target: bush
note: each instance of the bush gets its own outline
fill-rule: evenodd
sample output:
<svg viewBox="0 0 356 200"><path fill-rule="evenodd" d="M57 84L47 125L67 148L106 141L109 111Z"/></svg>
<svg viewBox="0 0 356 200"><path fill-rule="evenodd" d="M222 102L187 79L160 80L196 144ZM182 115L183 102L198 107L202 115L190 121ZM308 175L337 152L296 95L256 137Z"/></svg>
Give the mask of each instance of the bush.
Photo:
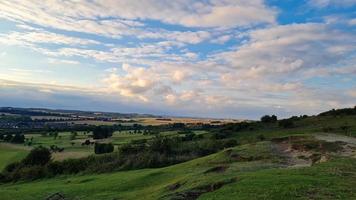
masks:
<svg viewBox="0 0 356 200"><path fill-rule="evenodd" d="M22 134L14 134L16 135L12 138L11 143L22 144L25 142L25 136Z"/></svg>
<svg viewBox="0 0 356 200"><path fill-rule="evenodd" d="M256 138L258 139L256 140L263 141L266 139L264 135L262 134L258 135Z"/></svg>
<svg viewBox="0 0 356 200"><path fill-rule="evenodd" d="M6 142L10 142L11 141L13 137L12 134L7 134L4 138L3 140Z"/></svg>
<svg viewBox="0 0 356 200"><path fill-rule="evenodd" d="M51 157L51 152L47 148L40 146L41 147L37 147L31 150L29 154L22 160L22 163L25 165L31 165L29 166L38 165L44 165L48 163L50 161Z"/></svg>
<svg viewBox="0 0 356 200"><path fill-rule="evenodd" d="M232 132L228 130L223 130L213 133L212 137L214 138L212 139L218 139L216 140L223 139L230 137L232 134Z"/></svg>
<svg viewBox="0 0 356 200"><path fill-rule="evenodd" d="M106 138L111 137L114 131L111 127L105 126L98 126L94 128L93 133L93 138L96 139L102 139Z"/></svg>
<svg viewBox="0 0 356 200"><path fill-rule="evenodd" d="M285 120L280 120L278 124L280 127L285 128L292 128L296 125L294 125L294 121L291 119L283 119Z"/></svg>
<svg viewBox="0 0 356 200"><path fill-rule="evenodd" d="M266 115L262 117L261 118L261 122L268 123L276 122L277 120L277 116L276 115L268 116L270 115Z"/></svg>
<svg viewBox="0 0 356 200"><path fill-rule="evenodd" d="M96 143L94 148L95 154L99 154L110 153L114 151L114 146L110 143L106 144L102 143Z"/></svg>

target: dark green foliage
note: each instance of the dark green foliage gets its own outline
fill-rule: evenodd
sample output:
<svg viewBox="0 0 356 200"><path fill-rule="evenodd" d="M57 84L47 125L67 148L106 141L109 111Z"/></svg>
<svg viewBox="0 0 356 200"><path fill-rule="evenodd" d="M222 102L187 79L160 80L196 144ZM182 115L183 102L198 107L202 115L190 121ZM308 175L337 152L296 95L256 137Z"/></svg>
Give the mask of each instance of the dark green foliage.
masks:
<svg viewBox="0 0 356 200"><path fill-rule="evenodd" d="M257 136L257 140L262 141L264 141L266 139L264 135L262 134L261 134Z"/></svg>
<svg viewBox="0 0 356 200"><path fill-rule="evenodd" d="M98 126L93 129L93 138L96 139L102 139L106 138L111 137L114 131L112 127L106 126Z"/></svg>
<svg viewBox="0 0 356 200"><path fill-rule="evenodd" d="M354 108L350 108L338 109L333 109L329 111L325 112L319 114L319 116L332 116L349 115L356 115L356 105Z"/></svg>
<svg viewBox="0 0 356 200"><path fill-rule="evenodd" d="M114 146L110 143L107 144L103 143L95 143L95 147L94 148L95 154L99 154L110 153L114 151Z"/></svg>
<svg viewBox="0 0 356 200"><path fill-rule="evenodd" d="M22 134L15 134L15 136L11 139L11 143L19 144L23 144L25 141L25 136Z"/></svg>
<svg viewBox="0 0 356 200"><path fill-rule="evenodd" d="M220 139L224 139L229 137L232 136L233 133L227 130L222 130L224 131L221 131L213 133L212 137L215 139L219 140Z"/></svg>
<svg viewBox="0 0 356 200"><path fill-rule="evenodd" d="M294 121L291 119L282 119L284 120L280 120L278 123L279 127L286 128L291 128L295 127Z"/></svg>
<svg viewBox="0 0 356 200"><path fill-rule="evenodd" d="M12 163L6 166L2 173L2 175L0 181L5 182L11 181L26 180L32 180L40 178L42 178L48 175L47 170L47 165L50 161L51 157L51 153L50 152L47 148L41 147L36 147L20 162L18 162Z"/></svg>
<svg viewBox="0 0 356 200"><path fill-rule="evenodd" d="M277 121L277 116L276 115L268 116L270 115L266 115L262 117L261 118L261 122L266 123L272 123Z"/></svg>
<svg viewBox="0 0 356 200"><path fill-rule="evenodd" d="M47 148L40 146L41 147L37 147L31 150L29 154L22 160L22 163L25 165L31 165L29 166L36 165L44 165L48 163L50 161L51 157L51 152Z"/></svg>
<svg viewBox="0 0 356 200"><path fill-rule="evenodd" d="M13 137L12 134L7 134L4 138L5 143L6 142L10 142L11 141Z"/></svg>
<svg viewBox="0 0 356 200"><path fill-rule="evenodd" d="M50 148L51 151L54 152L63 152L64 150L64 148L59 147L56 145L51 145Z"/></svg>
<svg viewBox="0 0 356 200"><path fill-rule="evenodd" d="M184 141L191 141L195 138L196 138L197 135L192 132L191 132L187 134L185 134L185 136L181 139Z"/></svg>

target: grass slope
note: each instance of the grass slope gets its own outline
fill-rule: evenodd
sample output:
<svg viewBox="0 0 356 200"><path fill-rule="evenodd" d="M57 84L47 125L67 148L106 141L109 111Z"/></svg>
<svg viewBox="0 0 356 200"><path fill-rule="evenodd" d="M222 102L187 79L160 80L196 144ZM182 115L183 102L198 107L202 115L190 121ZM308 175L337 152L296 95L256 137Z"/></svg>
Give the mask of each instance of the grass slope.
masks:
<svg viewBox="0 0 356 200"><path fill-rule="evenodd" d="M7 164L20 160L26 156L28 152L25 148L18 147L15 145L10 144L0 143L0 171L3 170L3 169Z"/></svg>
<svg viewBox="0 0 356 200"><path fill-rule="evenodd" d="M164 168L138 170L96 175L66 176L36 181L2 185L0 187L1 199L7 200L11 199L32 200L43 199L47 196L56 192L62 192L67 198L80 199L123 199L127 200L134 199L193 199L197 198L202 199L328 199L356 199L356 190L355 186L356 174L356 159L337 159L308 168L290 169L275 168L280 166L281 158L273 153L271 142L260 142L255 144L244 145L184 163Z"/></svg>

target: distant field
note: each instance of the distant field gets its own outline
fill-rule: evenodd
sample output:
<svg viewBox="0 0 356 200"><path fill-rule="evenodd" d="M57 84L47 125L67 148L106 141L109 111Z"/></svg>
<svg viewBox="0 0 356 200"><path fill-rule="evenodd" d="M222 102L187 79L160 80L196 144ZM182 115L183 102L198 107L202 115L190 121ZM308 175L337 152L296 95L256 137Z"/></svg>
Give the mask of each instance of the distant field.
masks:
<svg viewBox="0 0 356 200"><path fill-rule="evenodd" d="M224 119L219 120L215 119L191 118L133 118L129 119L125 118L126 119L120 119L120 121L111 121L89 120L67 121L63 121L66 123L80 124L95 125L112 125L116 124L129 125L137 124L146 125L161 125L177 123L194 124L216 124L234 123L239 122L242 120Z"/></svg>
<svg viewBox="0 0 356 200"><path fill-rule="evenodd" d="M68 117L52 116L31 116L31 119L34 120L65 120L72 119Z"/></svg>
<svg viewBox="0 0 356 200"><path fill-rule="evenodd" d="M90 120L77 120L73 121L63 121L63 123L81 124L88 125L111 125L118 124L118 122L108 121L91 120Z"/></svg>
<svg viewBox="0 0 356 200"><path fill-rule="evenodd" d="M135 120L142 124L147 125L159 125L176 123L195 124L201 124L199 123L208 124L221 124L235 122L239 122L242 120L224 119L214 119L194 118L134 118L134 120Z"/></svg>
<svg viewBox="0 0 356 200"><path fill-rule="evenodd" d="M62 160L70 158L78 158L85 157L89 155L94 154L94 145L86 146L81 145L87 139L94 141L91 137L83 132L77 132L78 134L75 140L70 140L71 132L61 132L56 139L52 136L43 136L39 134L26 134L25 137L29 139L33 137L33 142L31 147L20 145L5 143L0 143L0 170L9 163L20 160L25 156L30 149L36 146L44 146L49 148L52 145L56 145L61 148L64 148L64 151L51 154L54 160ZM115 150L116 152L119 146L136 140L149 139L153 137L152 135L145 135L138 133L129 133L132 131L122 131L120 132L116 131L111 138L100 140L97 142L109 143L113 143L115 146ZM160 134L167 136L174 136L178 135L176 131L167 131ZM194 131L197 135L207 133L204 131Z"/></svg>

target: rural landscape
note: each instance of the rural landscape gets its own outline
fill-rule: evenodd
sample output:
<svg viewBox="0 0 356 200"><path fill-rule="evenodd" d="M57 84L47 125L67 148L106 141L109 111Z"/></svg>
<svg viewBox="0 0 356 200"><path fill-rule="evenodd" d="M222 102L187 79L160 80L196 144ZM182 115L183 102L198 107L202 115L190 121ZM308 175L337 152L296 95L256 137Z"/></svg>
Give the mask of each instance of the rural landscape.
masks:
<svg viewBox="0 0 356 200"><path fill-rule="evenodd" d="M355 199L356 161L356 107L328 111L312 116L302 115L280 120L274 115L265 115L258 121L244 121L236 122L220 120L189 119L181 118L179 122L165 123L174 119L133 114L99 113L37 109L2 108L0 117L1 131L0 155L1 159L0 191L3 199L44 199L48 198L75 199L141 199L191 199ZM155 121L165 121L160 124Z"/></svg>
<svg viewBox="0 0 356 200"><path fill-rule="evenodd" d="M356 0L0 0L0 200L356 200Z"/></svg>

